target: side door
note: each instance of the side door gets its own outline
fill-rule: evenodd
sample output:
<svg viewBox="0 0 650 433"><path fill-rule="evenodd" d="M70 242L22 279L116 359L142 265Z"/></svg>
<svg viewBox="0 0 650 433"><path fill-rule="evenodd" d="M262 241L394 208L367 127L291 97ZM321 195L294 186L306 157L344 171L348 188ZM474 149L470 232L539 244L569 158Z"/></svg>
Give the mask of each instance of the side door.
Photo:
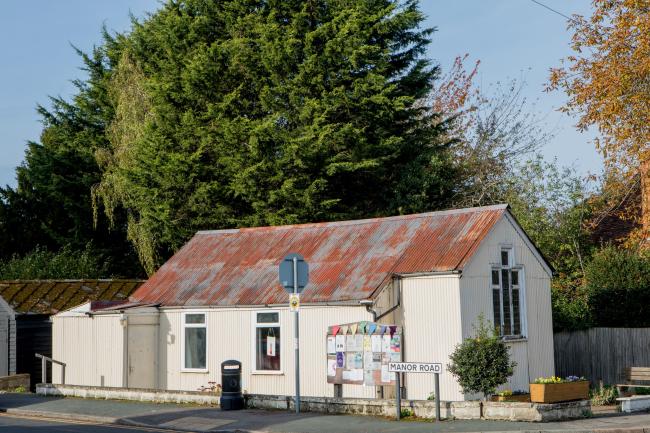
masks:
<svg viewBox="0 0 650 433"><path fill-rule="evenodd" d="M127 344L128 358L128 380L127 384L128 388L139 388L152 389L157 388L157 366L156 347L157 326L146 324L129 324L128 329L128 340Z"/></svg>

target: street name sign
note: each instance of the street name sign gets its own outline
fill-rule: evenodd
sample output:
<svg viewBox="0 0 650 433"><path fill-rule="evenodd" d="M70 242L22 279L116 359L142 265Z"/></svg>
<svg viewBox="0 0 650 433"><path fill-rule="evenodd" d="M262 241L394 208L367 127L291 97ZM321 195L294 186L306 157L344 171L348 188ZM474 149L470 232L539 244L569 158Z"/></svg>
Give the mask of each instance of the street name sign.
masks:
<svg viewBox="0 0 650 433"><path fill-rule="evenodd" d="M434 390L435 400L436 420L440 421L441 417L440 408L440 399L439 376L442 372L442 364L433 362L389 362L387 371L396 373L396 389L399 390L401 389L400 379L401 373L429 373L434 374ZM396 417L398 421L401 417L401 392L397 391L396 394Z"/></svg>
<svg viewBox="0 0 650 433"><path fill-rule="evenodd" d="M389 372L410 373L435 373L439 374L442 373L442 363L433 363L411 362L390 362L388 365Z"/></svg>

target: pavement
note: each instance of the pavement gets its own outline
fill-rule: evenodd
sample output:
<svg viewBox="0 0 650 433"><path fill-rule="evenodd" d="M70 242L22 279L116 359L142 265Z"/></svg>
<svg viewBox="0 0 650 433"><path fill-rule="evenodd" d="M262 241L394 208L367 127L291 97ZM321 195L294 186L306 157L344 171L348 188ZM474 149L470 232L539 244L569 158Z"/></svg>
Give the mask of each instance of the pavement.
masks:
<svg viewBox="0 0 650 433"><path fill-rule="evenodd" d="M270 432L297 433L384 433L447 432L470 433L487 432L588 433L650 433L650 413L630 414L597 414L591 418L560 422L546 423L470 420L456 420L436 422L426 421L396 421L380 417L345 415L328 415L312 413L296 414L285 411L244 410L240 411L222 411L217 408L188 405L166 404L126 401L47 397L30 394L8 393L0 395L0 412L4 412L9 416L33 417L61 421L87 422L95 424L131 426L177 431L236 433Z"/></svg>
<svg viewBox="0 0 650 433"><path fill-rule="evenodd" d="M11 416L5 414L0 416L0 433L86 433L90 432L95 433L138 433L163 432L163 430L140 427L126 426L122 426L111 424L100 424L72 421L60 421L43 418L35 418ZM172 433L168 431L165 433Z"/></svg>

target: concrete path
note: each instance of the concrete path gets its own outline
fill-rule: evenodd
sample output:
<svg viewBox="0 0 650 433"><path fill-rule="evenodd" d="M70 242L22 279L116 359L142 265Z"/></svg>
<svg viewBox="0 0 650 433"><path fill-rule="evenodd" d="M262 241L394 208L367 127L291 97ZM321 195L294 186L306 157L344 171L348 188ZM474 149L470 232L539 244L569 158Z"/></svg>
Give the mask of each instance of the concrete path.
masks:
<svg viewBox="0 0 650 433"><path fill-rule="evenodd" d="M403 421L399 422L376 417L343 415L327 415L308 413L299 416L285 411L268 411L250 410L225 412L215 408L181 405L123 401L44 397L27 394L10 394L0 395L0 411L21 416L39 416L56 419L84 421L96 423L130 425L182 431L207 432L272 432L295 433L374 433L457 432L461 433L522 431L529 432L547 432L650 433L650 413L621 416L596 416L589 419L552 423L537 423L459 420L438 422Z"/></svg>

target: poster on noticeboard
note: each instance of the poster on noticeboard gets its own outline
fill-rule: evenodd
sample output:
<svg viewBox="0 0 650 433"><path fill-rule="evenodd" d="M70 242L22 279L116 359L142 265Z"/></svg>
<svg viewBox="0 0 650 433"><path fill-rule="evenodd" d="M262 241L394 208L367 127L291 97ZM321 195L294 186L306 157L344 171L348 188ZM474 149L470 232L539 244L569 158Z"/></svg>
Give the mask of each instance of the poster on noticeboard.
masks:
<svg viewBox="0 0 650 433"><path fill-rule="evenodd" d="M389 362L402 362L402 350L401 352L403 330L401 326L362 321L350 324L329 326L326 337L327 363L327 382L333 384L353 384L371 386L395 385L395 373L387 371Z"/></svg>

